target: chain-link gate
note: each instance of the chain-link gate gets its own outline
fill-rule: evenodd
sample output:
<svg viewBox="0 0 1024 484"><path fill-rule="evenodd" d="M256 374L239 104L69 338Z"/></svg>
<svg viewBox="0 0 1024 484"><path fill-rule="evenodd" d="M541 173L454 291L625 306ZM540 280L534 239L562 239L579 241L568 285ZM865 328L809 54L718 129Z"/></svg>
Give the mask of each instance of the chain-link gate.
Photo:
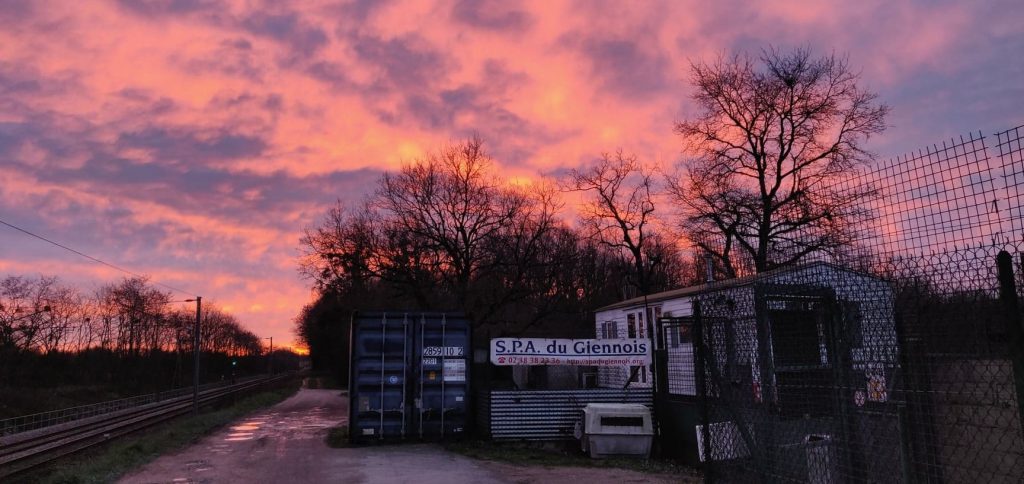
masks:
<svg viewBox="0 0 1024 484"><path fill-rule="evenodd" d="M797 274L807 280L790 284L765 283L704 293L699 299L698 322L703 343L698 362L705 375L709 425L701 429L710 450L711 473L729 481L838 483L841 475L851 475L867 482L884 482L899 462L898 415L889 389L895 375L895 331L892 318L887 318L889 291L880 281L824 265L816 271Z"/></svg>
<svg viewBox="0 0 1024 484"><path fill-rule="evenodd" d="M704 420L702 401L697 401L697 375L694 364L695 352L693 333L695 320L691 317L664 317L658 319L656 326L658 330L655 354L655 364L656 382L659 382L655 396L655 410L659 427L659 446L662 456L679 459L694 465L699 464L687 450L696 448L698 442L696 436L692 430Z"/></svg>

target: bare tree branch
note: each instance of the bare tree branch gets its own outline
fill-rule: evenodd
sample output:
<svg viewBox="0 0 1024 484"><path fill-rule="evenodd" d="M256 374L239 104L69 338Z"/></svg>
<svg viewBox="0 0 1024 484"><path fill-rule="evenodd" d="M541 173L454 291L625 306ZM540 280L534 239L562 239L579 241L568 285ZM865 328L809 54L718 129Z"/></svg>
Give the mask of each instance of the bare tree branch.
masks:
<svg viewBox="0 0 1024 484"><path fill-rule="evenodd" d="M867 139L884 131L890 107L877 102L877 95L858 86L860 75L851 70L846 59L832 55L816 58L807 47L785 53L770 47L755 60L744 54L710 64L697 62L692 65L693 84L698 89L693 98L702 111L693 119L677 123L675 129L691 157L684 174L669 177L670 193L683 213L682 222L695 245L715 257L728 277L745 271L745 265L758 272L797 262L811 254L835 251L852 241L860 220L867 216L862 202L876 193L869 188L848 191L841 182L874 160L874 154L863 147Z"/></svg>

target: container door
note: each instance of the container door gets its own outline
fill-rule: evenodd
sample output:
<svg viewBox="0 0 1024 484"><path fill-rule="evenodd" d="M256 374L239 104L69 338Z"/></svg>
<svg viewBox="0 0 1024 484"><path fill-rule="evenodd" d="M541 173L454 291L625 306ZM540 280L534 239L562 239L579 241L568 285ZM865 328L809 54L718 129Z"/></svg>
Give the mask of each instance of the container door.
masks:
<svg viewBox="0 0 1024 484"><path fill-rule="evenodd" d="M467 406L469 329L468 322L463 318L454 316L450 319L443 314L421 316L417 329L418 383L416 406L417 434L421 439L434 440L462 435L465 431Z"/></svg>
<svg viewBox="0 0 1024 484"><path fill-rule="evenodd" d="M363 441L405 438L410 419L406 404L409 388L410 320L405 314L380 313L358 317L354 322L353 359L352 406L352 421L350 425L353 441Z"/></svg>

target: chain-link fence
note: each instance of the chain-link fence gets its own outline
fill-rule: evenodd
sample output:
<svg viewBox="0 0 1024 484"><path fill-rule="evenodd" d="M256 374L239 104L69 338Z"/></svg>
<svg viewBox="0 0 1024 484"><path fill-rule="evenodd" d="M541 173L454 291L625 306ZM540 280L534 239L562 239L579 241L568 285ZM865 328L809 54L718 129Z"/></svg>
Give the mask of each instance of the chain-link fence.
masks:
<svg viewBox="0 0 1024 484"><path fill-rule="evenodd" d="M976 134L895 159L850 181L851 190L869 187L878 195L865 201L874 221L844 253L815 256L811 262L707 286L692 296L693 316L670 325L666 334L668 392L693 395L700 407L696 443L708 480L730 482L1024 482L1024 348L1021 307L1024 266L1024 155L1021 127L996 134L994 154L989 154L992 138ZM696 372L684 374L678 359L695 362ZM674 353L671 337L693 341Z"/></svg>

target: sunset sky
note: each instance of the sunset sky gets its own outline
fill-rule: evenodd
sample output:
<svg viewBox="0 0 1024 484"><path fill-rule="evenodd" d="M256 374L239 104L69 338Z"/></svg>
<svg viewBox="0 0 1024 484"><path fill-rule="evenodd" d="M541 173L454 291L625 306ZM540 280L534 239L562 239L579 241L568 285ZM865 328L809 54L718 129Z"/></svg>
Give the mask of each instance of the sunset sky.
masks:
<svg viewBox="0 0 1024 484"><path fill-rule="evenodd" d="M77 1L0 0L0 219L158 281L197 294L235 314L256 335L290 342L295 313L312 298L309 286L296 272L299 237L335 200L356 201L373 187L380 174L447 142L478 132L505 175L531 181L593 161L602 152L619 148L668 167L682 158L673 123L693 113L687 81L689 61L766 47L810 46L817 54L848 54L864 83L893 108L889 130L868 145L885 159L971 130L990 133L1024 123L1024 4L1019 0L979 2L808 1L713 2L705 1L511 1L473 2L149 0ZM53 275L87 290L124 275L0 225L0 274Z"/></svg>

